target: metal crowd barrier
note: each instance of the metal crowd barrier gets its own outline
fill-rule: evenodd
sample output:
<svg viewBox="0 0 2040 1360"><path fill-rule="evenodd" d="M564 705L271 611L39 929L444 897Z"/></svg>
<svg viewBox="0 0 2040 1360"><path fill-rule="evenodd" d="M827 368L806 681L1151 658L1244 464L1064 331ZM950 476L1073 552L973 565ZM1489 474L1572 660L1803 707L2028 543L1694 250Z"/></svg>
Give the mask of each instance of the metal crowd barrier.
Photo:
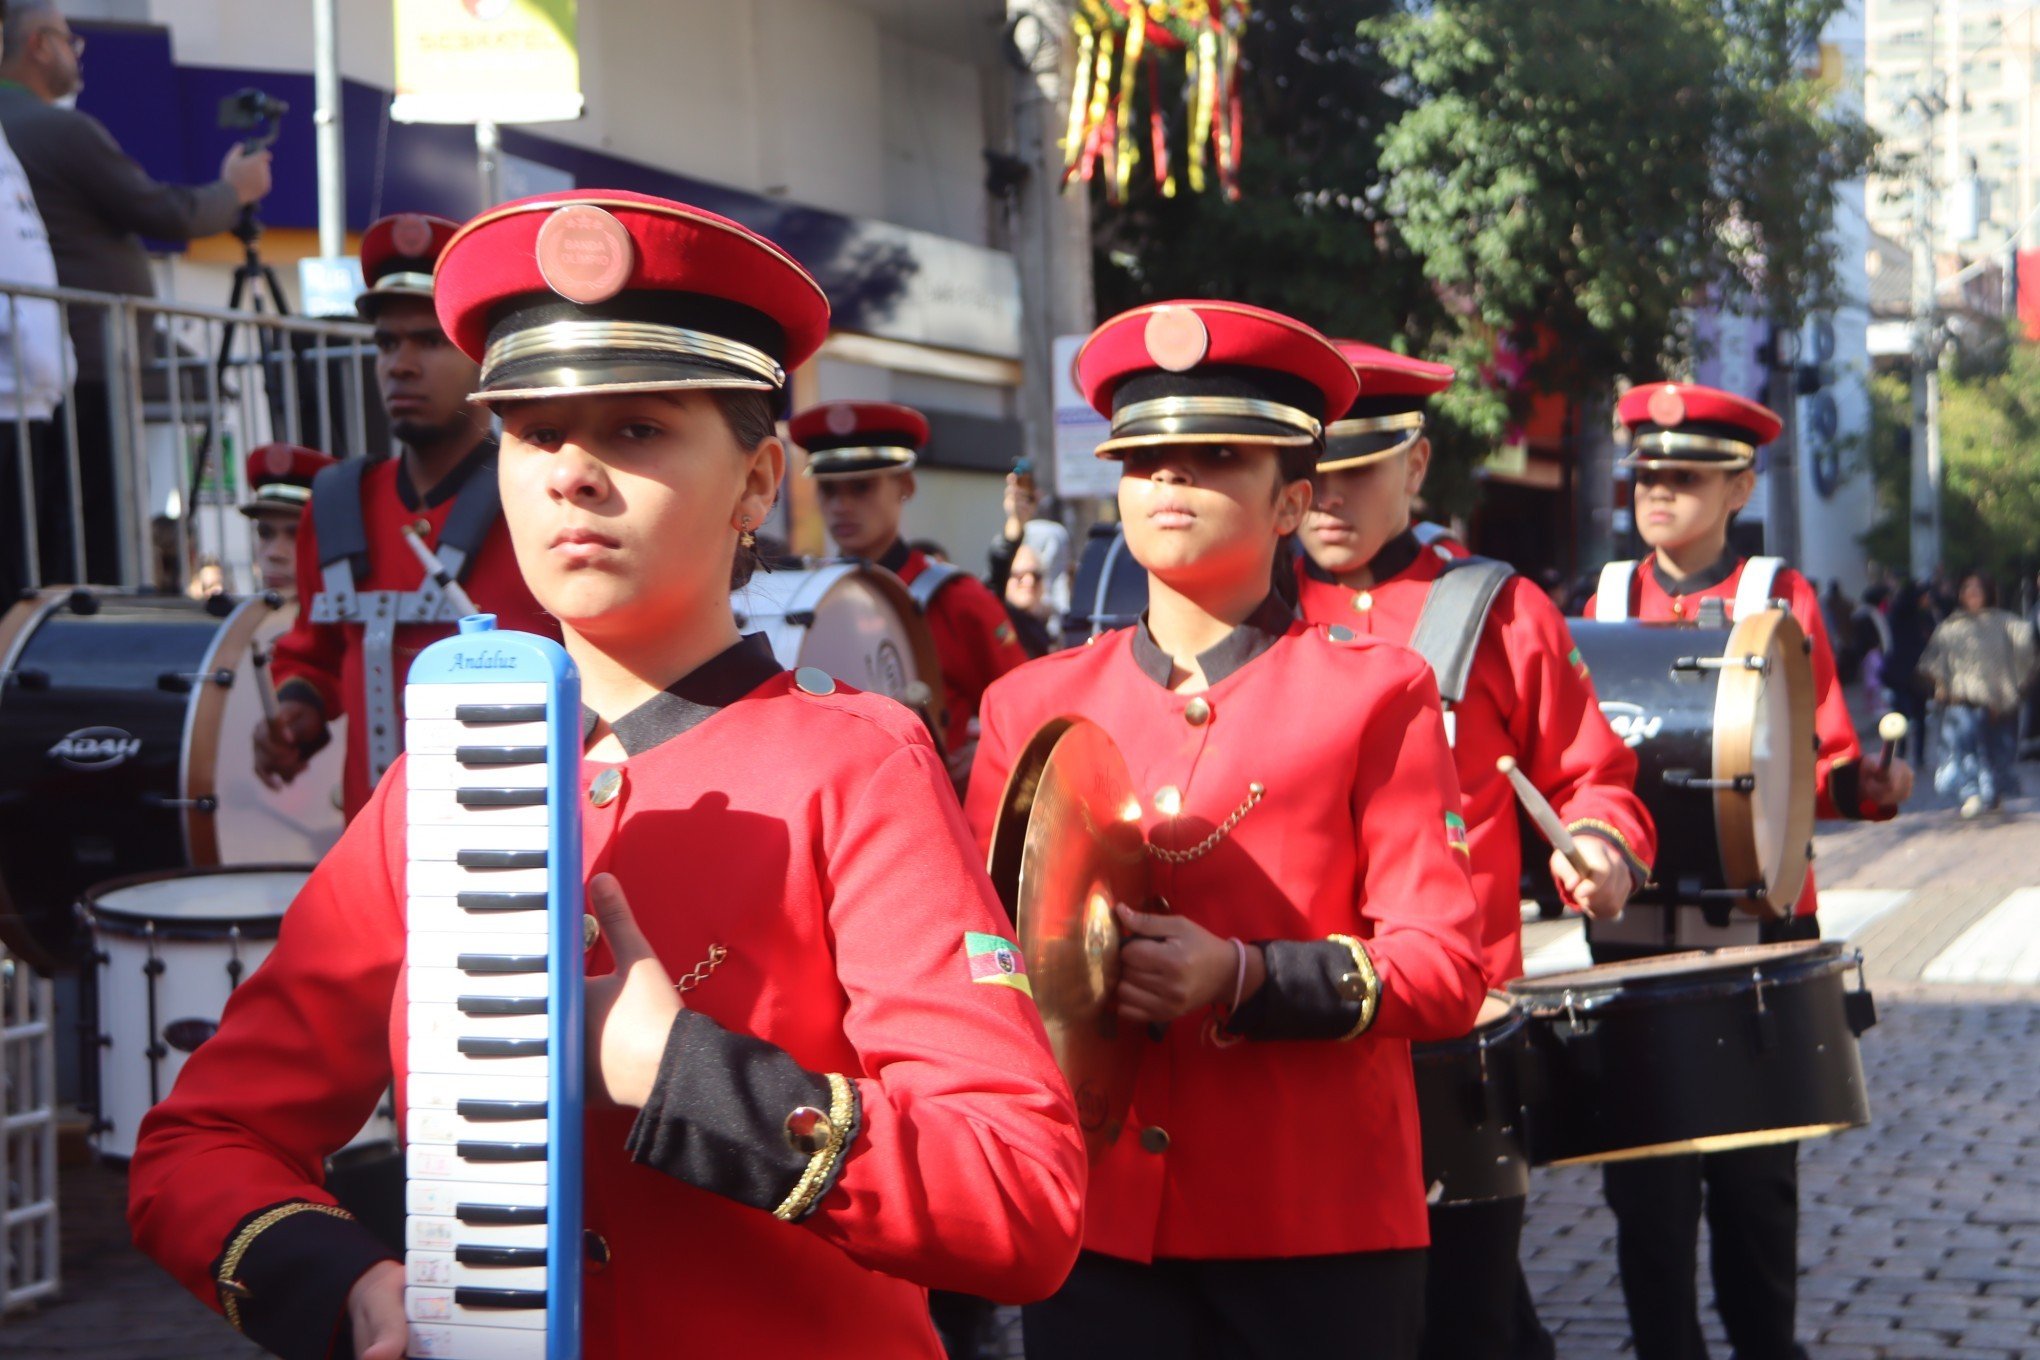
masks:
<svg viewBox="0 0 2040 1360"><path fill-rule="evenodd" d="M25 455L33 440L62 454L56 469L72 489L81 486L80 402L98 396L93 377L103 375L120 579L92 584L182 590L205 559L220 563L229 590L251 590L256 584L246 523L236 512L246 450L274 440L302 444L340 456L384 451L390 442L374 381L371 329L357 322L307 319L142 298L0 283L0 364L11 365L14 393L23 391L22 302L38 300L56 304L66 334L85 336L97 362L62 352L63 402L53 420L36 430L18 398L0 409L0 428L12 428L16 455L0 474L14 481L23 509L17 524L0 525L0 533L21 544L30 588L57 574L67 583L86 581L86 517L78 495L66 495L60 524L71 547L68 560L43 571L41 542L52 526L38 521L36 460Z"/></svg>

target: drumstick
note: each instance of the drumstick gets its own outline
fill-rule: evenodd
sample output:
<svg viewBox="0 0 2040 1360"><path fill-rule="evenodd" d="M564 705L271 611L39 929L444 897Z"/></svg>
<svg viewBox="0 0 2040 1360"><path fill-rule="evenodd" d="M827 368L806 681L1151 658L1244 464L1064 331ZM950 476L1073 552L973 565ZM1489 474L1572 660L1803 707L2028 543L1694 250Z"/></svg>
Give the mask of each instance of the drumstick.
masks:
<svg viewBox="0 0 2040 1360"><path fill-rule="evenodd" d="M1582 877L1592 877L1591 872L1579 853L1576 841L1542 794L1523 773L1513 757L1504 755L1497 760L1496 768L1507 777L1527 813L1553 847L1563 854Z"/></svg>
<svg viewBox="0 0 2040 1360"><path fill-rule="evenodd" d="M274 724L279 715L279 707L270 671L270 652L258 642L251 645L251 663L263 714L267 722Z"/></svg>
<svg viewBox="0 0 2040 1360"><path fill-rule="evenodd" d="M459 584L426 546L414 526L406 525L402 531L405 540L430 579L437 584L462 615L473 615L479 612Z"/></svg>
<svg viewBox="0 0 2040 1360"><path fill-rule="evenodd" d="M1876 767L1879 773L1887 771L1894 756L1898 745L1903 742L1909 731L1909 721L1902 713L1890 712L1880 719L1877 730L1882 743Z"/></svg>

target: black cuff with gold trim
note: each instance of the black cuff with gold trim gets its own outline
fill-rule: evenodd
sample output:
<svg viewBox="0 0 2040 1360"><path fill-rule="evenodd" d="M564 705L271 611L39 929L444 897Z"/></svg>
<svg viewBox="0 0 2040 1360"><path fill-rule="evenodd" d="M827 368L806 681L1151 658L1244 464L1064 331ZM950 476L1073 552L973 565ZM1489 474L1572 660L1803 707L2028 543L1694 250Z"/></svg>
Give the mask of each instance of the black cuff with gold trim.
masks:
<svg viewBox="0 0 2040 1360"><path fill-rule="evenodd" d="M1355 1036L1373 1012L1362 989L1347 981L1356 975L1355 952L1338 939L1314 941L1258 941L1265 960L1265 981L1259 990L1239 1007L1227 1024L1228 1032L1256 1040L1339 1040Z"/></svg>
<svg viewBox="0 0 2040 1360"><path fill-rule="evenodd" d="M1650 866L1644 863L1619 829L1607 823L1592 819L1580 819L1568 824L1566 829L1576 837L1591 836L1603 841L1618 851L1630 869L1639 888L1650 880Z"/></svg>
<svg viewBox="0 0 2040 1360"><path fill-rule="evenodd" d="M651 1095L633 1125L626 1144L633 1159L687 1183L795 1222L809 1215L833 1187L861 1124L861 1108L854 1083L842 1075L808 1072L781 1049L755 1037L730 1032L699 1012L684 1010L675 1018Z"/></svg>
<svg viewBox="0 0 2040 1360"><path fill-rule="evenodd" d="M1829 799L1840 818L1850 820L1865 820L1866 815L1860 790L1860 767L1854 760L1833 763L1828 767L1827 778Z"/></svg>
<svg viewBox="0 0 2040 1360"><path fill-rule="evenodd" d="M224 1315L240 1332L282 1360L322 1360L334 1351L345 1321L348 1294L361 1275L378 1263L397 1259L370 1231L342 1209L305 1200L290 1200L254 1211L236 1225L211 1270Z"/></svg>

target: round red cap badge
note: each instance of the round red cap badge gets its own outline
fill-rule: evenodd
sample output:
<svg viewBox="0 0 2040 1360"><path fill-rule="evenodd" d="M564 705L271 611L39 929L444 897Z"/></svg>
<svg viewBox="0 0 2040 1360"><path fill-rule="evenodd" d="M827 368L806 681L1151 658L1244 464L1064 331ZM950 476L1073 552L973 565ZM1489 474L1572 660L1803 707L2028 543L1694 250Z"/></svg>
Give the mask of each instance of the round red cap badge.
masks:
<svg viewBox="0 0 2040 1360"><path fill-rule="evenodd" d="M830 408L825 412L824 423L830 434L841 437L849 435L855 431L857 424L856 413L848 406L838 405Z"/></svg>
<svg viewBox="0 0 2040 1360"><path fill-rule="evenodd" d="M391 244L397 254L410 257L426 257L431 253L433 234L430 223L422 216L417 214L402 214L397 217L391 228Z"/></svg>
<svg viewBox="0 0 2040 1360"><path fill-rule="evenodd" d="M1673 428L1683 423L1686 417L1686 407L1678 390L1671 386L1664 386L1653 393L1647 402L1647 413L1651 421L1660 427Z"/></svg>
<svg viewBox="0 0 2040 1360"><path fill-rule="evenodd" d="M1144 343L1149 356L1159 367L1172 372L1186 372L1201 362L1208 351L1210 339L1206 325L1194 310L1184 307L1161 307L1151 314L1144 329Z"/></svg>
<svg viewBox="0 0 2040 1360"><path fill-rule="evenodd" d="M292 451L285 445L272 445L265 452L264 462L266 471L273 476L282 476L290 472L294 461Z"/></svg>
<svg viewBox="0 0 2040 1360"><path fill-rule="evenodd" d="M635 265L635 248L627 230L611 213L593 205L575 204L551 212L537 235L535 254L542 277L557 294L583 306L608 301L622 291Z"/></svg>

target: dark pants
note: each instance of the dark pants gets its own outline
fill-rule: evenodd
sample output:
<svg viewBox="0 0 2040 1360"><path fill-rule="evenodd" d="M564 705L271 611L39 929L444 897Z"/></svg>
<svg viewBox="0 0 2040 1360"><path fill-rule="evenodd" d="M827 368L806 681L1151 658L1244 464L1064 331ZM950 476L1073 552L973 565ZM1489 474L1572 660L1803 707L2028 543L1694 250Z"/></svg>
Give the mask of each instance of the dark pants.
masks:
<svg viewBox="0 0 2040 1360"><path fill-rule="evenodd" d="M34 515L37 534L41 584L120 584L119 541L108 390L102 382L78 382L69 404L77 426L79 485L72 485L66 451L70 431L63 408L48 422L30 422L29 454L35 483ZM11 603L30 580L21 532L24 510L20 493L20 452L17 426L11 420L0 422L0 532L7 539L0 547L0 602ZM82 577L73 566L72 504L81 507L86 549Z"/></svg>
<svg viewBox="0 0 2040 1360"><path fill-rule="evenodd" d="M1551 1336L1542 1328L1517 1258L1525 1212L1525 1200L1517 1198L1432 1206L1429 1217L1432 1243L1427 1268L1421 1360L1551 1360L1555 1353Z"/></svg>
<svg viewBox="0 0 2040 1360"><path fill-rule="evenodd" d="M1415 1360L1422 1317L1425 1252L1409 1250L1308 1257L1208 1261L1164 1260L1145 1265L1085 1252L1058 1294L1023 1311L1027 1360L1374 1360Z"/></svg>
<svg viewBox="0 0 2040 1360"><path fill-rule="evenodd" d="M30 582L24 529L32 513L38 539L37 578L44 585L71 581L73 574L69 563L67 531L62 541L53 541L55 517L67 516L68 483L64 470L61 441L48 421L29 421L26 450L22 449L19 428L12 420L0 421L0 612L15 601ZM36 487L36 503L31 513L25 510L20 490L21 462L26 456Z"/></svg>
<svg viewBox="0 0 2040 1360"><path fill-rule="evenodd" d="M949 1360L975 1360L989 1338L995 1306L991 1301L974 1296L932 1289L929 1295L930 1314Z"/></svg>
<svg viewBox="0 0 2040 1360"><path fill-rule="evenodd" d="M1717 1305L1736 1360L1796 1360L1805 1354L1795 1341L1798 1211L1796 1142L1729 1152L1612 1163L1604 1168L1604 1193L1617 1221L1618 1268L1638 1360L1705 1360L1708 1351L1700 1325L1697 1278L1699 1222L1705 1212L1711 1236L1710 1261ZM1808 916L1765 922L1758 936L1764 944L1819 938L1817 918Z"/></svg>

